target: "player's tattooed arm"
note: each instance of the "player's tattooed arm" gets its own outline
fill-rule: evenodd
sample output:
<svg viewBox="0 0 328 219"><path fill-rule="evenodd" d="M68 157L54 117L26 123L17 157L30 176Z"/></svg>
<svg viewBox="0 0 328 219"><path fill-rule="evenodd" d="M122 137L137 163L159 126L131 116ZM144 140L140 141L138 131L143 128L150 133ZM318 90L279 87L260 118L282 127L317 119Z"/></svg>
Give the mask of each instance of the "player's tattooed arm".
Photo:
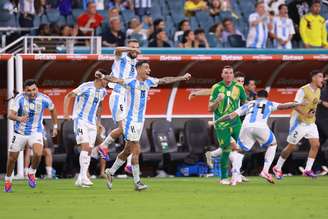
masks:
<svg viewBox="0 0 328 219"><path fill-rule="evenodd" d="M13 110L9 110L8 115L8 119L19 122L26 122L28 119L28 115L19 116L16 114L18 113Z"/></svg>
<svg viewBox="0 0 328 219"><path fill-rule="evenodd" d="M56 137L58 133L58 121L57 112L55 108L54 107L51 111L50 109L50 113L53 126L53 130L52 137Z"/></svg>
<svg viewBox="0 0 328 219"><path fill-rule="evenodd" d="M211 89L203 89L201 90L195 91L190 93L188 97L188 100L190 100L194 97L199 96L210 96L211 92Z"/></svg>
<svg viewBox="0 0 328 219"><path fill-rule="evenodd" d="M126 52L135 51L139 54L141 53L139 48L123 47L117 47L114 52L114 54L116 58L120 58L122 54L122 53Z"/></svg>
<svg viewBox="0 0 328 219"><path fill-rule="evenodd" d="M191 78L191 74L187 73L185 75L176 77L167 77L159 78L159 80L158 84L167 84L174 83L176 82L189 80Z"/></svg>
<svg viewBox="0 0 328 219"><path fill-rule="evenodd" d="M71 101L71 99L76 97L76 94L72 91L70 92L66 95L65 94L64 101L64 119L67 120L70 118L68 111L69 105Z"/></svg>
<svg viewBox="0 0 328 219"><path fill-rule="evenodd" d="M222 93L220 93L217 98L216 100L212 101L209 102L208 109L210 112L214 112L218 107L221 102L224 98L224 94Z"/></svg>
<svg viewBox="0 0 328 219"><path fill-rule="evenodd" d="M297 107L306 105L306 103L305 103L289 102L287 103L279 104L277 108L278 108L278 110L293 109Z"/></svg>
<svg viewBox="0 0 328 219"><path fill-rule="evenodd" d="M222 122L229 121L233 119L239 115L235 112L232 112L232 113L225 115L221 117L215 121L216 124Z"/></svg>

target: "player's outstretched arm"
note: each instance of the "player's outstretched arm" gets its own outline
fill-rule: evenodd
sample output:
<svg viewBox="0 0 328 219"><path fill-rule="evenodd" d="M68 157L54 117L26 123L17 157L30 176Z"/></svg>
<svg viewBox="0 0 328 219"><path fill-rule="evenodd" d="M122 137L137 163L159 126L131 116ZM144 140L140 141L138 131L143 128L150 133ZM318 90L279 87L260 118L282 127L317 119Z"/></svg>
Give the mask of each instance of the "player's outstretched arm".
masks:
<svg viewBox="0 0 328 219"><path fill-rule="evenodd" d="M216 124L222 122L233 120L234 118L238 116L239 115L235 112L232 112L232 113L225 115L221 117L215 121Z"/></svg>
<svg viewBox="0 0 328 219"><path fill-rule="evenodd" d="M64 119L67 120L69 119L69 115L68 111L69 105L71 101L71 99L76 97L76 94L73 91L69 92L66 96L65 94L64 101Z"/></svg>
<svg viewBox="0 0 328 219"><path fill-rule="evenodd" d="M279 110L292 109L297 108L297 107L306 105L308 103L303 102L303 103L292 102L288 102L288 103L279 104L277 108Z"/></svg>
<svg viewBox="0 0 328 219"><path fill-rule="evenodd" d="M114 77L111 73L110 75L106 74L106 75L101 72L98 69L95 73L95 78L107 80L108 82L117 83L123 85L124 85L124 81L125 80L121 79Z"/></svg>
<svg viewBox="0 0 328 219"><path fill-rule="evenodd" d="M116 58L120 58L122 54L123 53L125 52L136 51L139 55L141 52L139 48L123 47L117 47L114 52Z"/></svg>
<svg viewBox="0 0 328 219"><path fill-rule="evenodd" d="M50 110L51 119L52 119L53 128L53 132L52 137L56 137L58 133L58 121L57 112L55 108L51 109L53 110Z"/></svg>
<svg viewBox="0 0 328 219"><path fill-rule="evenodd" d="M211 92L211 89L204 89L197 91L193 92L192 91L188 97L188 100L190 100L194 97L199 96L210 96Z"/></svg>
<svg viewBox="0 0 328 219"><path fill-rule="evenodd" d="M191 78L191 74L187 73L186 74L182 76L172 77L167 77L159 78L159 80L158 84L168 84L177 82L182 81L186 81L190 79Z"/></svg>

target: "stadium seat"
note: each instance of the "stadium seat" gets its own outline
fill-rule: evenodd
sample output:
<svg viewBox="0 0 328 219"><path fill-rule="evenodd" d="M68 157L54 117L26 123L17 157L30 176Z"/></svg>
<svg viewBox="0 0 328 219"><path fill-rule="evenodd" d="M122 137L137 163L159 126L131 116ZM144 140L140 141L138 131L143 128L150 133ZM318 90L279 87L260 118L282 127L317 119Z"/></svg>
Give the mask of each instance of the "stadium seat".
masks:
<svg viewBox="0 0 328 219"><path fill-rule="evenodd" d="M48 22L49 23L58 22L60 17L60 14L58 9L48 9L47 11L47 15L46 15Z"/></svg>
<svg viewBox="0 0 328 219"><path fill-rule="evenodd" d="M190 20L190 26L193 31L198 28L199 28L199 24L196 18L195 17L191 17Z"/></svg>
<svg viewBox="0 0 328 219"><path fill-rule="evenodd" d="M73 9L72 12L73 17L75 21L76 21L79 16L84 12L83 9Z"/></svg>
<svg viewBox="0 0 328 219"><path fill-rule="evenodd" d="M141 136L140 142L141 150L141 154L142 160L143 162L152 161L161 161L162 159L162 153L160 153L152 152L151 144L149 139L147 130L145 129L144 129Z"/></svg>
<svg viewBox="0 0 328 219"><path fill-rule="evenodd" d="M179 152L178 148L172 123L168 121L164 120L158 120L151 123L151 131L152 141L154 146L155 152L162 153L169 153L171 156L171 160L181 160L185 158L188 154L187 152Z"/></svg>
<svg viewBox="0 0 328 219"><path fill-rule="evenodd" d="M231 35L228 38L229 47L240 48L242 48L246 47L246 42L242 39L241 35L235 34Z"/></svg>
<svg viewBox="0 0 328 219"><path fill-rule="evenodd" d="M287 138L289 131L289 118L281 118L274 120L272 126L272 130L276 138L278 146L277 149L277 154L279 154L288 143L287 142Z"/></svg>
<svg viewBox="0 0 328 219"><path fill-rule="evenodd" d="M186 147L189 149L190 154L194 154L201 155L204 153L206 147L210 145L209 135L208 130L208 125L206 121L199 119L193 119L187 121L184 126L184 138Z"/></svg>
<svg viewBox="0 0 328 219"><path fill-rule="evenodd" d="M129 10L124 10L122 11L121 12L122 20L124 24L127 24L130 20L136 16L133 11Z"/></svg>
<svg viewBox="0 0 328 219"><path fill-rule="evenodd" d="M1 10L0 8L0 26L3 27L9 27L10 25L12 15L6 10Z"/></svg>
<svg viewBox="0 0 328 219"><path fill-rule="evenodd" d="M218 43L216 37L213 33L208 33L206 36L210 47L213 48L214 48L218 46Z"/></svg>
<svg viewBox="0 0 328 219"><path fill-rule="evenodd" d="M213 24L214 23L212 18L210 17L208 12L206 11L197 11L195 14L195 16L198 22L203 29L207 32L209 29Z"/></svg>

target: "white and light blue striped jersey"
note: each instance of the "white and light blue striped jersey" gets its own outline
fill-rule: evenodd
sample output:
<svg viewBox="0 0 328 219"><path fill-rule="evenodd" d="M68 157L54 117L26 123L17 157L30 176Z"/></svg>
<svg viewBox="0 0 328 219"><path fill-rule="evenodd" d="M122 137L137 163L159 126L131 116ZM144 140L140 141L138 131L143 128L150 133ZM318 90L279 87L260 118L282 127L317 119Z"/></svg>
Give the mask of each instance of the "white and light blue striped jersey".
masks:
<svg viewBox="0 0 328 219"><path fill-rule="evenodd" d="M268 37L268 18L254 26L251 26L251 23L260 18L260 15L257 13L252 13L249 17L249 31L247 39L247 47L252 48L266 48L266 45Z"/></svg>
<svg viewBox="0 0 328 219"><path fill-rule="evenodd" d="M73 111L73 119L80 119L94 125L96 125L96 115L99 105L99 104L104 98L107 94L107 92L105 88L96 88L93 80L82 84L80 86L73 90L73 91L77 96L75 100Z"/></svg>
<svg viewBox="0 0 328 219"><path fill-rule="evenodd" d="M288 39L290 35L294 35L295 33L295 31L293 23L291 19L287 17L283 17L277 16L273 18L273 25L272 34L273 32L275 36L283 40L287 40ZM284 45L282 45L277 41L279 40L274 40L274 48L285 49L291 49L292 47L291 41Z"/></svg>
<svg viewBox="0 0 328 219"><path fill-rule="evenodd" d="M137 73L136 68L137 59L132 59L126 54L128 53L123 53L121 57L119 59L115 59L112 66L112 75L117 78L122 79L135 78ZM125 88L119 84L111 83L107 85L114 90L112 91L122 95L125 95Z"/></svg>
<svg viewBox="0 0 328 219"><path fill-rule="evenodd" d="M24 135L30 135L36 132L43 133L43 127L42 123L43 119L43 114L45 109L54 110L54 105L51 99L47 95L40 93L37 94L36 98L30 100L26 94L23 93L16 96L13 102L10 107L10 109L16 112L18 116L28 115L28 119L27 122L21 122L15 121L14 127L14 131L19 134Z"/></svg>
<svg viewBox="0 0 328 219"><path fill-rule="evenodd" d="M144 120L149 89L152 87L157 87L158 85L159 79L150 77L148 77L148 79L144 81L140 81L136 79L125 79L124 81L124 85L127 89L127 97L126 101L127 105L127 109L128 113L127 112L126 122L127 124L132 121L137 122L143 122Z"/></svg>
<svg viewBox="0 0 328 219"><path fill-rule="evenodd" d="M280 104L275 102L270 101L264 98L259 98L257 99L249 102L245 104L239 108L235 111L239 116L246 115L245 120L244 118L243 125L250 127L256 127L264 125L262 124L267 124L267 121L273 111L277 110L277 109Z"/></svg>

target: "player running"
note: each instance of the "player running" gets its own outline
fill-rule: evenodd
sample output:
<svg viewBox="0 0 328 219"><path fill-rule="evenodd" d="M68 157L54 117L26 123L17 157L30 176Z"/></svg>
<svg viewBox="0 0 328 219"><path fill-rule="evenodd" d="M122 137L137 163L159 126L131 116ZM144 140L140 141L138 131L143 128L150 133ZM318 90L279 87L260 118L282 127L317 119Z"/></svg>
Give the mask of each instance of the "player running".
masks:
<svg viewBox="0 0 328 219"><path fill-rule="evenodd" d="M308 177L315 178L316 176L312 170L312 167L314 162L320 146L318 130L315 122L316 118L315 116L317 107L320 100L320 96L321 92L320 89L323 85L323 74L320 70L315 70L310 73L311 79L311 83L305 85L298 90L296 94L295 101L298 102L307 102L308 104L304 106L300 106L294 109L291 115L289 135L288 134L287 140L288 144L281 153L276 165L273 167L273 171L277 179L282 179L283 174L282 171L282 166L286 160L295 149L296 146L303 137L309 140L311 146L308 157L305 169L303 175Z"/></svg>
<svg viewBox="0 0 328 219"><path fill-rule="evenodd" d="M274 102L267 100L268 94L266 90L262 90L257 93L257 100L251 101L239 108L235 111L216 120L216 123L218 123L226 121L230 121L236 118L236 117L246 115L246 116L243 122L239 137L237 141L237 145L239 146L239 153L236 154L232 163L232 176L231 185L236 185L239 180L240 170L244 156L243 153L251 150L255 142L258 142L262 148L267 148L264 161L264 165L263 169L259 175L271 183L274 183L272 175L269 172L269 168L270 168L276 153L277 145L275 137L273 133L267 125L267 121L273 111L278 110L289 109L304 105L303 103L286 103L282 104Z"/></svg>
<svg viewBox="0 0 328 219"><path fill-rule="evenodd" d="M144 185L140 180L140 171L139 164L140 146L139 142L143 129L148 93L151 87L156 87L161 84L167 84L190 79L191 75L187 73L183 76L174 77L154 78L149 76L151 71L150 66L146 61L141 61L136 64L137 76L136 78L122 79L117 78L112 75L105 77L111 82L119 84L127 89L127 107L128 111L127 115L123 120L123 132L126 143L124 149L117 157L114 163L110 169L106 169L105 172L107 176L107 185L110 190L112 187L112 178L115 173L125 162L128 156L132 153L132 173L136 191L147 189L147 185ZM98 71L97 77L103 78L105 76Z"/></svg>
<svg viewBox="0 0 328 219"><path fill-rule="evenodd" d="M113 121L119 125L116 129L112 130L98 149L99 152L102 158L109 161L108 150L108 146L112 143L123 134L123 126L122 122L126 115L126 89L119 84L109 83L109 87L113 89L109 99L109 105L112 115ZM139 53L140 55L139 42L136 40L132 39L128 41L128 47L117 47L114 52L115 56L114 62L112 66L112 72L113 76L120 79L135 78L136 76L136 69L137 57ZM129 156L125 170L126 172L131 173L131 156Z"/></svg>
<svg viewBox="0 0 328 219"><path fill-rule="evenodd" d="M234 80L234 75L232 66L225 66L222 70L221 76L223 80L213 85L208 107L210 112L213 112L215 121L224 115L228 114L236 110L240 105L240 103L246 102L246 94L243 87ZM239 117L237 117L232 120L223 122L215 123L215 128L216 136L219 142L220 146L220 153L221 157L220 161L221 169L221 178L220 183L226 185L231 183L228 179L228 171L229 157L231 150L231 146L232 138L237 141L239 134L241 126L241 121ZM235 158L231 157L231 161ZM231 154L234 156L235 152Z"/></svg>
<svg viewBox="0 0 328 219"><path fill-rule="evenodd" d="M79 158L80 172L75 184L76 186L87 187L94 185L87 176L88 169L90 164L90 155L93 148L95 144L97 133L97 128L96 124L98 119L100 119L100 115L102 110L102 102L104 98L107 94L106 88L108 81L96 78L94 81L87 82L82 84L78 87L72 91L67 94L64 99L64 120L70 119L69 118L68 108L72 98L75 98L74 106L73 110L74 130L75 135L77 144L81 146L81 150Z"/></svg>
<svg viewBox="0 0 328 219"><path fill-rule="evenodd" d="M31 188L36 188L36 181L35 174L43 153L43 127L42 123L44 110L49 109L51 115L53 126L53 138L57 135L58 128L57 115L54 105L50 98L46 95L38 91L37 83L32 78L24 82L23 86L24 88L24 92L18 95L14 100L9 109L8 118L15 121L14 130L14 135L8 150L9 154L5 179L5 183L4 192L12 192L12 173L20 151L23 151L26 144L33 149L33 156L31 164L28 170L28 183Z"/></svg>

